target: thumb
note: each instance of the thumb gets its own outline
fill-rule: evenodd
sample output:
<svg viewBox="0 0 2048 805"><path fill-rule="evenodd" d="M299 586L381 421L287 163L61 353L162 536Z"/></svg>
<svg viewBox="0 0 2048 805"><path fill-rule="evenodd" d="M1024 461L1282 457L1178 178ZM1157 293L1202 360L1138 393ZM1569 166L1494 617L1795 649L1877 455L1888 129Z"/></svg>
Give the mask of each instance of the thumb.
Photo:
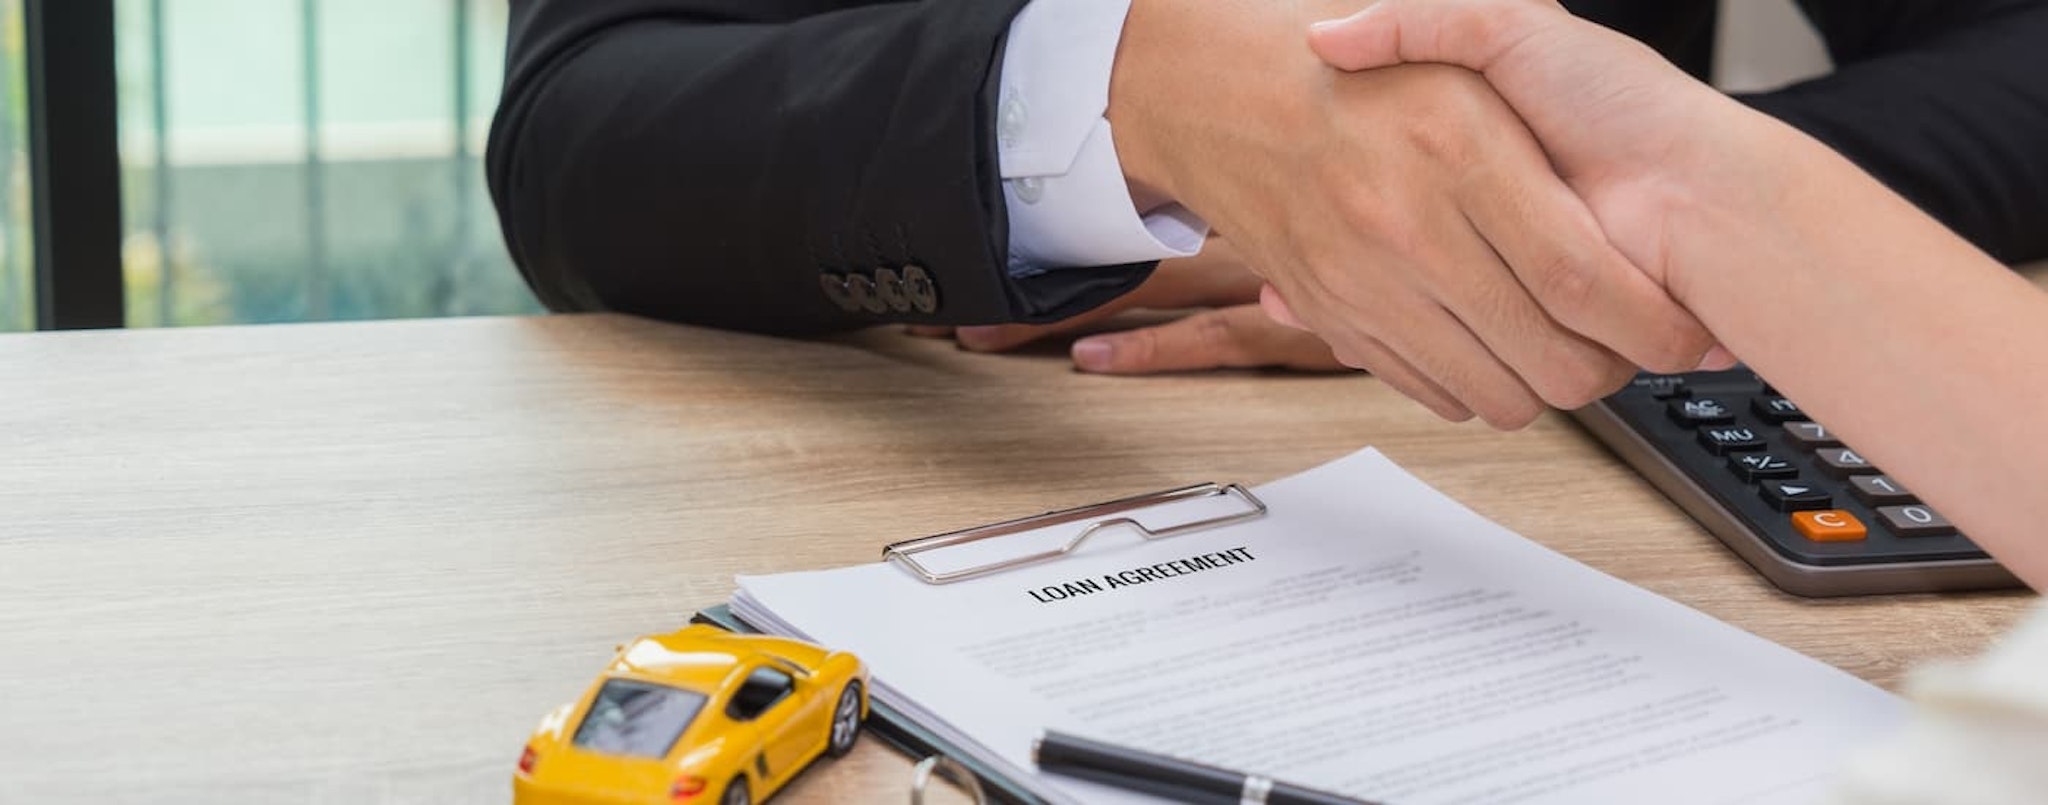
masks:
<svg viewBox="0 0 2048 805"><path fill-rule="evenodd" d="M1356 71L1410 62L1433 62L1457 65L1482 73L1549 18L1569 15L1553 0L1383 0L1348 17L1315 23L1310 27L1309 44L1318 57L1338 69Z"/></svg>
<svg viewBox="0 0 2048 805"><path fill-rule="evenodd" d="M1248 348L1249 333L1244 332L1242 317L1231 315L1234 311L1249 310L1258 323L1270 325L1250 306L1200 312L1165 324L1087 338L1074 343L1072 357L1077 368L1089 373L1130 375L1203 370L1252 365L1257 361Z"/></svg>
<svg viewBox="0 0 2048 805"><path fill-rule="evenodd" d="M1327 372L1348 370L1335 357L1330 347L1317 335L1274 322L1256 305L1244 304L1202 312L1163 325L1077 341L1072 352L1076 367L1085 372L1112 374L1144 374L1228 368L1282 367L1302 371Z"/></svg>

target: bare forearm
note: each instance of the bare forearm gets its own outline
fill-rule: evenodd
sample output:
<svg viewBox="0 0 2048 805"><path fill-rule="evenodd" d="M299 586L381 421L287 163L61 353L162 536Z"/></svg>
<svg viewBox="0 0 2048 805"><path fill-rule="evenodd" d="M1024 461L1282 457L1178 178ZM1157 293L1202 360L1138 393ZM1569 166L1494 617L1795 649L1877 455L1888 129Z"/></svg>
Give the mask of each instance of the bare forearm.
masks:
<svg viewBox="0 0 2048 805"><path fill-rule="evenodd" d="M1700 197L1667 215L1666 254L1674 293L1733 351L1790 397L1940 509L2036 588L2048 588L2048 541L2040 534L2048 509L2048 419L2040 411L2048 396L2048 298L1817 142L1757 115L1730 113L1730 126L1715 133L1725 144L1722 164L1700 174Z"/></svg>
<svg viewBox="0 0 2048 805"><path fill-rule="evenodd" d="M1482 72L1537 135L1553 165L1585 197L1608 236L1635 265L1660 282L1740 358L1941 510L2028 583L2048 590L2048 494L2048 419L2037 411L2048 395L2048 296L2027 285L1814 139L1721 96L1638 44L1549 4L1502 0L1382 0L1365 11L1312 28L1310 47L1331 65L1353 72L1412 62L1449 63Z"/></svg>

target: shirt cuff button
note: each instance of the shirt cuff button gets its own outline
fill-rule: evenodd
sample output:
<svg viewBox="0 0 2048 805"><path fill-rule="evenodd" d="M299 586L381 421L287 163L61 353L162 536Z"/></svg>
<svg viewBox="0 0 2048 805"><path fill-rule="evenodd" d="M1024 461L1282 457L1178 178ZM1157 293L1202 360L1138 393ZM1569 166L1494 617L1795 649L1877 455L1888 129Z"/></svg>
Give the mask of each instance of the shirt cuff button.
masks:
<svg viewBox="0 0 2048 805"><path fill-rule="evenodd" d="M1002 104L998 112L997 128L998 138L1004 148L1014 148L1020 143L1025 130L1028 118L1025 106L1021 98L1012 92Z"/></svg>
<svg viewBox="0 0 2048 805"><path fill-rule="evenodd" d="M1035 204L1043 197L1044 189L1044 180L1040 177L1033 176L1010 180L1011 188L1019 200L1027 204Z"/></svg>

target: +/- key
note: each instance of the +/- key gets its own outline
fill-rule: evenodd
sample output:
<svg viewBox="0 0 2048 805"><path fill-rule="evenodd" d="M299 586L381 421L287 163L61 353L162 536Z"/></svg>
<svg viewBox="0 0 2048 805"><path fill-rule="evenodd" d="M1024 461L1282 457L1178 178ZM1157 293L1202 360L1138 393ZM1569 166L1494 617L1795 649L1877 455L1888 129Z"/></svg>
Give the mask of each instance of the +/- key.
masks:
<svg viewBox="0 0 2048 805"><path fill-rule="evenodd" d="M1797 469L1792 463L1778 456L1766 453L1745 453L1730 457L1729 468L1744 481L1752 483L1762 480L1790 478L1797 475Z"/></svg>

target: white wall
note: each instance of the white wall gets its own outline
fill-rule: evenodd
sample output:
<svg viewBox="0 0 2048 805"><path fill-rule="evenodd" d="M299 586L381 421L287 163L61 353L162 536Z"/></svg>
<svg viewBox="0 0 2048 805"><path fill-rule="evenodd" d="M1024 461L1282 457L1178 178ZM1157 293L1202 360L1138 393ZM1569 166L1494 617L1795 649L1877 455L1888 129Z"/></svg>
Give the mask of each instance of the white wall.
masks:
<svg viewBox="0 0 2048 805"><path fill-rule="evenodd" d="M1725 90L1735 92L1767 90L1828 72L1832 66L1821 41L1791 0L1721 0L1721 21L1716 50L1715 84Z"/></svg>

